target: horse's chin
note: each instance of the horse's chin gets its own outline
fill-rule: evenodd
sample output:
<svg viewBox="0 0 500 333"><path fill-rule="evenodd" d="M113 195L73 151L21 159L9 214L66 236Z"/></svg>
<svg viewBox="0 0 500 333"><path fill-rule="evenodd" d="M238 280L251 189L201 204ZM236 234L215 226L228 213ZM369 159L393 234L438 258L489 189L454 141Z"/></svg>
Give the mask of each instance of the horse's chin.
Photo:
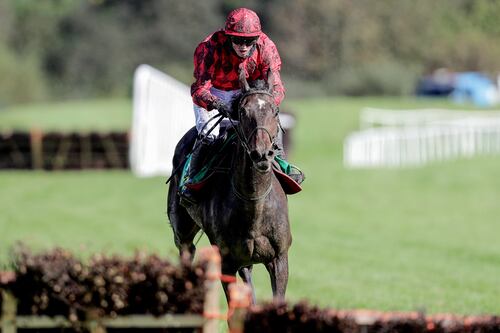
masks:
<svg viewBox="0 0 500 333"><path fill-rule="evenodd" d="M258 171L264 173L269 172L271 169L271 163L268 161L262 161L254 163L254 165L257 170Z"/></svg>

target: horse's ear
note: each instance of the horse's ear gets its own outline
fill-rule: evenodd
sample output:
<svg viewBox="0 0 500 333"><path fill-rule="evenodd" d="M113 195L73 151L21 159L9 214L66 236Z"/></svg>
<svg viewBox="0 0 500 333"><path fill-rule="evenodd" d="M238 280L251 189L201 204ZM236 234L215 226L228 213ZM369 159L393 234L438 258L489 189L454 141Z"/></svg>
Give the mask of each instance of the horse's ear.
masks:
<svg viewBox="0 0 500 333"><path fill-rule="evenodd" d="M274 74L271 69L270 67L267 74L267 80L268 90L271 94L274 88L275 79Z"/></svg>
<svg viewBox="0 0 500 333"><path fill-rule="evenodd" d="M241 89L243 92L244 93L248 92L250 89L249 83L247 82L246 77L246 72L243 63L241 63L239 67L238 73L239 75L239 81Z"/></svg>

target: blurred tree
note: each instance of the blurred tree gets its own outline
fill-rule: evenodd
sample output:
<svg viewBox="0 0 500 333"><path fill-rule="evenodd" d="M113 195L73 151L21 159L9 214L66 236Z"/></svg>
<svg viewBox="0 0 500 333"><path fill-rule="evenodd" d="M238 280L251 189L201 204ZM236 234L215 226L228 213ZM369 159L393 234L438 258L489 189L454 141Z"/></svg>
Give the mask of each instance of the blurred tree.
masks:
<svg viewBox="0 0 500 333"><path fill-rule="evenodd" d="M276 0L270 2L266 11L272 14L272 20L269 20L270 29L284 62L289 70L304 78L319 78L326 72L339 67L343 60L341 42L345 21L344 13L350 5L350 1L336 1L320 0L313 2L305 0Z"/></svg>
<svg viewBox="0 0 500 333"><path fill-rule="evenodd" d="M261 24L265 30L265 23L266 25L267 16L265 10L267 6L267 2L260 0L221 0L220 5L221 11L225 19L228 13L234 9L242 7L248 8L256 12L261 20ZM224 21L220 23L222 27L223 25Z"/></svg>
<svg viewBox="0 0 500 333"><path fill-rule="evenodd" d="M46 89L47 85L45 81L39 65L36 59L32 57L20 57L0 44L0 79L0 107L11 104L38 101L45 99L47 95Z"/></svg>
<svg viewBox="0 0 500 333"><path fill-rule="evenodd" d="M13 15L10 7L8 3L4 1L0 1L0 44L5 45L8 39L8 37L12 28Z"/></svg>
<svg viewBox="0 0 500 333"><path fill-rule="evenodd" d="M73 0L46 0L42 1L22 0L4 0L14 13L13 25L10 36L10 45L20 54L26 54L33 53L37 54L42 53L45 48L57 42L58 36L57 31L57 27L61 19L76 6L77 2Z"/></svg>
<svg viewBox="0 0 500 333"><path fill-rule="evenodd" d="M63 49L54 53L60 57L53 63L63 64L61 80L66 87L79 87L79 95L100 94L125 94L130 88L133 70L141 63L147 63L163 69L173 63L185 69L177 69L177 73L184 81L191 81L192 74L192 55L197 42L201 41L209 32L221 26L215 1L206 1L199 3L193 0L182 1L164 0L129 0L123 1L109 0L82 6L60 23L60 35L64 37Z"/></svg>
<svg viewBox="0 0 500 333"><path fill-rule="evenodd" d="M42 100L47 97L47 84L44 79L40 64L35 54L28 52L15 52L10 42L12 36L15 32L16 14L13 1L0 1L0 79L0 106L16 103L21 103Z"/></svg>
<svg viewBox="0 0 500 333"><path fill-rule="evenodd" d="M481 31L485 32L494 37L500 38L500 26L499 22L500 16L500 1L490 0L476 0L471 3L471 14L470 14L472 25L478 27Z"/></svg>
<svg viewBox="0 0 500 333"><path fill-rule="evenodd" d="M206 0L201 2L194 0L82 0L2 0L0 4L0 45L4 45L4 64L17 57L37 68L37 78L46 75L54 96L79 97L118 94L123 95L130 91L133 70L141 63L148 63L165 71L187 83L192 83L192 54L198 43L216 29L223 28L225 17L230 10L243 6L255 10L261 18L263 29L276 43L282 58L285 83L293 91L307 94L313 92L343 94L393 94L408 93L417 76L440 67L447 67L453 70L480 70L494 73L500 68L500 26L497 22L500 15L500 2L491 0L388 0L382 1L360 0L266 0Z"/></svg>

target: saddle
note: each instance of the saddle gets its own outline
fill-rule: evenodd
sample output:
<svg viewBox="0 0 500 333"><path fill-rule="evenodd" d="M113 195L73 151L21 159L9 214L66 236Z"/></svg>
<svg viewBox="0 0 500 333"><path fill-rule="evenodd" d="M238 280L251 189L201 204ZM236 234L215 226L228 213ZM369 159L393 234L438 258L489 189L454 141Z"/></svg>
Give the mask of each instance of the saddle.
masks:
<svg viewBox="0 0 500 333"><path fill-rule="evenodd" d="M230 135L226 133L224 135L220 136L205 149L209 150L203 155L209 156L199 163L204 166L190 179L189 174L189 166L191 165L192 153L188 154L187 158L183 167L179 188L180 190L184 186L197 192L201 191L211 180L216 173L228 173L230 168L231 161L230 160L231 153L234 146L236 136L235 132Z"/></svg>
<svg viewBox="0 0 500 333"><path fill-rule="evenodd" d="M189 175L189 167L191 160L191 154L189 154L183 167L179 189L186 187L196 192L202 192L212 180L214 175L218 173L229 173L231 166L231 157L237 143L237 137L235 133L231 131L227 131L210 145L207 159L203 162L203 166L190 180ZM289 176L290 170L300 170L283 159L276 157L272 164L272 169L276 177L280 183L285 193L290 195L300 192L303 188Z"/></svg>

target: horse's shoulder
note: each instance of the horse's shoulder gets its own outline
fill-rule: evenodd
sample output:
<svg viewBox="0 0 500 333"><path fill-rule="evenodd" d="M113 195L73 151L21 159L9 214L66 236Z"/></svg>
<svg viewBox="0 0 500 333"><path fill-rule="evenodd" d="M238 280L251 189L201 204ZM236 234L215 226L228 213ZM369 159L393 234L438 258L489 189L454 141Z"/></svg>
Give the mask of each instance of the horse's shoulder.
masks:
<svg viewBox="0 0 500 333"><path fill-rule="evenodd" d="M173 164L175 168L191 150L196 140L197 134L196 126L188 130L178 142L176 146L173 159Z"/></svg>
<svg viewBox="0 0 500 333"><path fill-rule="evenodd" d="M197 131L195 126L194 126L188 130L179 141L177 145L177 149L182 149L182 148L187 146L187 147L191 148L195 141L197 136Z"/></svg>

